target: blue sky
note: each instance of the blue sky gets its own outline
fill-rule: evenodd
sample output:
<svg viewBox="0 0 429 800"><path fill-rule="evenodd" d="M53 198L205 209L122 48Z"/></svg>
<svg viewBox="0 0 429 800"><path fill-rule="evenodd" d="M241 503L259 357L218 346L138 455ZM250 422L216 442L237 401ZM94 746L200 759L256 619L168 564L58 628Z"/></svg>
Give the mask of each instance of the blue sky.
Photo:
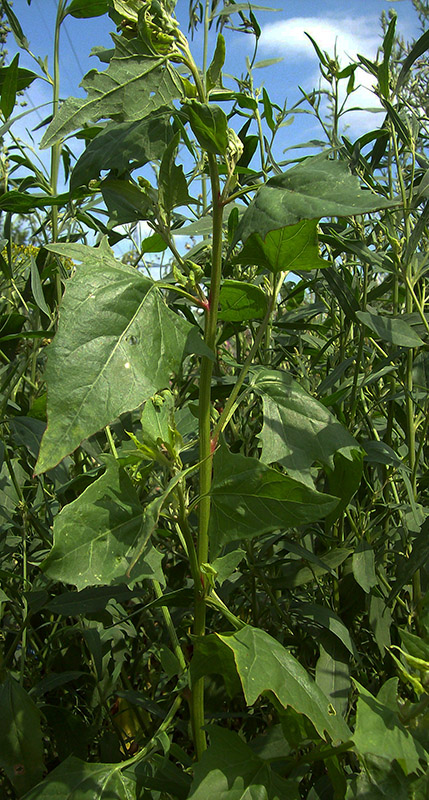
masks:
<svg viewBox="0 0 429 800"><path fill-rule="evenodd" d="M279 11L255 11L262 30L258 59L283 58L282 62L271 67L255 71L255 85L265 85L272 99L282 106L287 97L289 109L300 97L298 85L309 91L317 86L319 79L318 60L304 31L310 33L322 49L332 53L336 45L341 64L345 66L358 52L372 59L381 43L380 15L393 7L398 15L398 31L407 40L419 37L419 25L411 0L399 0L393 3L382 0L333 0L276 2L272 0L258 0L259 4ZM105 68L89 53L94 46L111 46L109 33L115 26L105 17L79 21L67 16L61 30L60 70L61 74L61 97L83 95L78 83L90 68ZM14 8L34 53L46 58L52 70L53 31L57 1L53 0L32 0L30 7L25 0L14 0ZM44 104L42 108L18 121L14 130L25 142L33 135L36 150L42 132L31 132L48 114L51 89L45 81L37 80L26 92L27 108ZM291 125L281 130L275 152L276 159L284 158L283 150L314 138L323 138L319 124L309 116L298 114ZM253 50L252 37L226 30L227 56L225 71L239 75L245 72L245 59ZM347 119L351 140L366 131L379 127L383 120L383 113L352 112ZM352 97L351 104L377 108L377 100L371 93L371 79L362 71L358 77L363 86ZM188 31L188 0L178 0L176 11L183 30ZM197 31L192 45L197 62L201 52L201 32ZM22 52L19 65L38 70L27 54ZM11 35L8 43L10 60L17 48ZM216 36L213 25L209 52L213 52ZM44 163L48 165L49 153L45 151L40 154ZM81 145L72 143L73 152L78 156Z"/></svg>
<svg viewBox="0 0 429 800"><path fill-rule="evenodd" d="M258 70L254 75L259 84L264 84L273 100L282 105L286 97L290 108L299 98L298 83L308 92L317 85L319 77L317 57L304 31L310 32L322 48L332 52L336 43L341 62L345 65L358 52L370 58L374 57L381 40L379 19L382 12L393 7L398 15L398 29L407 41L419 35L418 22L411 0L400 0L394 3L383 0L350 0L346 3L342 0L291 0L287 3L270 0L259 0L259 4L281 10L272 12L256 11L262 30L259 53L259 59L282 57L283 61L275 66ZM82 95L82 90L78 87L84 73L90 69L100 67L98 59L90 56L91 48L96 45L110 46L109 32L115 28L110 20L103 17L87 20L76 20L68 16L62 27L60 64L61 70L61 96ZM52 42L56 0L33 0L30 7L25 0L14 0L14 8L34 53L48 58L49 65L52 69ZM252 51L251 37L226 30L227 56L225 71L239 74L245 71L245 59ZM303 140L303 133L316 136L318 128L300 115L290 128L284 128L283 135L285 147ZM50 97L49 85L37 80L28 91L27 98L31 106L49 102ZM371 80L362 72L359 77L364 87L353 96L353 105L362 104L373 107L377 105L370 93ZM354 133L358 134L370 124L375 128L381 120L380 114L368 119L367 115L355 113L350 119ZM188 11L188 0L178 0L176 10L183 29L187 31ZM201 33L197 32L192 45L198 56L201 49ZM20 66L34 67L26 53L20 56ZM33 125L46 115L44 107L35 119L25 120L25 124ZM9 43L10 58L17 49L11 36ZM216 33L212 30L212 50L215 42Z"/></svg>

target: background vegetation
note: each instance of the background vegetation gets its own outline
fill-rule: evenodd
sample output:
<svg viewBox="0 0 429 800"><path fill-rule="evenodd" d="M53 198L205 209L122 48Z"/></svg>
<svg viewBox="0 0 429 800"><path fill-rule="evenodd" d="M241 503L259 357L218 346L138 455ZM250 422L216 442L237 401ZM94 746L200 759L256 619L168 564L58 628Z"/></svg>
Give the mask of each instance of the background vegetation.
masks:
<svg viewBox="0 0 429 800"><path fill-rule="evenodd" d="M0 508L1 575L0 797L31 800L259 799L428 798L429 794L429 620L428 319L427 315L428 219L427 3L414 1L422 22L422 36L410 46L396 38L394 13L383 19L381 44L376 62L362 57L345 67L313 42L320 61L321 84L293 109L278 107L257 80L259 24L250 4L190 2L190 30L204 29L204 63L197 65L169 0L58 0L53 75L36 55L34 72L20 67L18 56L0 70L2 134L0 369ZM114 30L112 50L98 49L99 67L84 77L85 98L59 102L59 35L67 14L82 19L109 13ZM39 75L52 87L52 115L46 120L42 147L50 149L50 169L13 133L20 97ZM382 125L352 141L344 127L344 101L357 86L358 67L369 72L385 114ZM305 110L320 120L320 152L278 162L272 152L292 114ZM256 49L243 74L225 81L222 74L229 28L253 35ZM23 50L30 48L11 5L2 0L2 16ZM111 248L130 233L129 253L119 261ZM68 142L74 135L86 145L76 163ZM140 241L137 226L144 219L152 234ZM209 33L217 31L217 44L209 53ZM163 257L159 279L152 260Z"/></svg>

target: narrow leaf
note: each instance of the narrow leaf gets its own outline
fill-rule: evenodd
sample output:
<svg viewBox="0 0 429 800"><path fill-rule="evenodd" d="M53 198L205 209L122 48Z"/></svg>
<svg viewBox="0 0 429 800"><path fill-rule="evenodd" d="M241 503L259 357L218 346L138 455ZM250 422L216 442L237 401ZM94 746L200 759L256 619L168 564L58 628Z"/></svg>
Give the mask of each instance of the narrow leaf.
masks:
<svg viewBox="0 0 429 800"><path fill-rule="evenodd" d="M206 77L206 87L208 92L215 87L219 80L220 74L225 61L225 40L222 34L220 32L217 39L216 46L212 61L207 70Z"/></svg>
<svg viewBox="0 0 429 800"><path fill-rule="evenodd" d="M1 108L6 120L10 117L15 105L18 85L18 72L19 54L17 53L10 64L5 71L1 91Z"/></svg>

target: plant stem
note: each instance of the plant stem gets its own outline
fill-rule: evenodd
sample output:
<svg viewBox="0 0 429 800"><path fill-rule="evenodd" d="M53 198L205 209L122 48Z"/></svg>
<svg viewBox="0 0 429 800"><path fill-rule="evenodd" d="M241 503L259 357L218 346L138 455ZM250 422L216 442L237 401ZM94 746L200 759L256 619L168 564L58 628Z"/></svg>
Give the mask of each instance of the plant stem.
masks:
<svg viewBox="0 0 429 800"><path fill-rule="evenodd" d="M171 616L170 612L167 606L161 606L161 609L168 632L173 648L174 652L182 670L185 671L187 666L177 635ZM161 598L164 596L160 585L158 581L154 580L152 581L156 597Z"/></svg>

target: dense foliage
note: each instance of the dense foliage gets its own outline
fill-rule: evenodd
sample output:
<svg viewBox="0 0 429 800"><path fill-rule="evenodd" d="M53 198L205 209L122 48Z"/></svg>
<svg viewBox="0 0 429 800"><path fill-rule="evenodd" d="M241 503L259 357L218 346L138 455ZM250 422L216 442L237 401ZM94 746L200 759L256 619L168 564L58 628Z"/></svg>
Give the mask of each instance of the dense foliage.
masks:
<svg viewBox="0 0 429 800"><path fill-rule="evenodd" d="M427 31L408 49L395 38L395 15L386 20L376 62L363 57L345 67L313 42L320 61L321 85L291 109L278 106L257 83L259 25L250 4L190 2L190 29L204 31L203 63L200 68L167 0L57 0L54 73L35 55L35 72L20 67L18 55L0 73L3 148L0 336L1 384L0 466L1 526L0 797L30 800L167 800L401 799L429 797L429 475L427 450L429 361L426 275L428 267L428 113L415 99L425 97ZM68 14L81 19L104 14L112 19L112 49L95 49L101 66L83 77L86 98L59 100L59 44L61 25ZM52 153L48 172L14 133L17 93L42 78L52 86L53 110L40 145ZM353 141L344 130L345 113L359 79L359 67L370 74L384 112L382 124ZM307 111L321 122L319 153L276 159L292 114ZM255 52L242 76L224 79L225 31L230 28L254 36ZM11 5L2 0L2 10L21 48L30 48ZM76 161L68 141L74 136L86 146ZM137 235L142 220L151 228L149 237Z"/></svg>

